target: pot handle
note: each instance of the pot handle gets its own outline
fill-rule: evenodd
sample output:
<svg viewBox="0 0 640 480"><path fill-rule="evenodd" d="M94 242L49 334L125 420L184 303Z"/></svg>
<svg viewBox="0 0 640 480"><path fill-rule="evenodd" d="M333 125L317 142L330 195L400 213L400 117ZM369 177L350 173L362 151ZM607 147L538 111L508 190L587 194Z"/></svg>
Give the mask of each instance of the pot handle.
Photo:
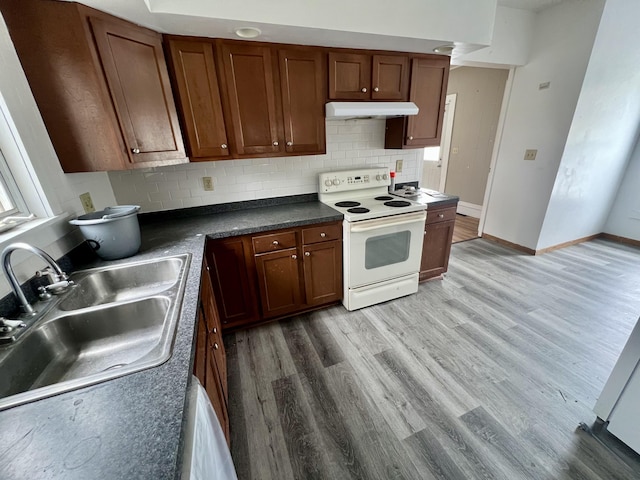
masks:
<svg viewBox="0 0 640 480"><path fill-rule="evenodd" d="M123 216L130 215L133 213L137 213L140 209L140 206L130 205L132 206L126 205L124 206L118 206L122 208L127 207L131 207L132 210L127 210L123 212L103 215L102 218L103 220L107 219L111 219Z"/></svg>

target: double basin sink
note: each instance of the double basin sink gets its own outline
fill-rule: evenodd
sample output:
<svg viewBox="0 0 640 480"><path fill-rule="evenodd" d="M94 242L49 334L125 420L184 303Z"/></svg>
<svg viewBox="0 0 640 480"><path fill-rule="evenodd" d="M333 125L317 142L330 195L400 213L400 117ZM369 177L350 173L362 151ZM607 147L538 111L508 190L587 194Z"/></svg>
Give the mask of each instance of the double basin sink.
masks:
<svg viewBox="0 0 640 480"><path fill-rule="evenodd" d="M35 307L40 310L40 317L16 342L0 346L0 410L115 378L162 364L171 357L186 280L190 254L79 271L69 277L76 284L66 292L45 302L39 302Z"/></svg>

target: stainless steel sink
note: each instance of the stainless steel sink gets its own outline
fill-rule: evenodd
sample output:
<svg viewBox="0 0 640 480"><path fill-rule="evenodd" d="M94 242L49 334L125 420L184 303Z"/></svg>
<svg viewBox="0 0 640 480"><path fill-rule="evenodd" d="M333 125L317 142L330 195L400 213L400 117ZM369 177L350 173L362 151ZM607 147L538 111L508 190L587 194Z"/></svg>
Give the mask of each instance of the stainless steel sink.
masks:
<svg viewBox="0 0 640 480"><path fill-rule="evenodd" d="M139 262L78 272L73 277L76 287L45 305L39 305L44 313L16 342L0 347L0 409L6 408L125 375L159 365L170 358L183 295L190 255L181 255L151 261Z"/></svg>

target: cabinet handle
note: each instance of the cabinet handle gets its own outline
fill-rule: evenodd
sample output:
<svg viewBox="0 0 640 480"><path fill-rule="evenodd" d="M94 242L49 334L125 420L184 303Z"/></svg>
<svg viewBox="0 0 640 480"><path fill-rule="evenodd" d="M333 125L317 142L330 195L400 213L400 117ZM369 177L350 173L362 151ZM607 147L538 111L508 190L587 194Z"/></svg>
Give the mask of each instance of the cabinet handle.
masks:
<svg viewBox="0 0 640 480"><path fill-rule="evenodd" d="M228 148L227 144L223 143L221 146L222 149L226 149Z"/></svg>
<svg viewBox="0 0 640 480"><path fill-rule="evenodd" d="M279 142L277 141L273 141L273 146L278 146L279 144Z"/></svg>
<svg viewBox="0 0 640 480"><path fill-rule="evenodd" d="M295 254L294 254L290 257L295 260L296 258L297 260L297 255Z"/></svg>
<svg viewBox="0 0 640 480"><path fill-rule="evenodd" d="M322 232L321 234L320 232L320 237L323 238L325 238L326 237L326 233Z"/></svg>
<svg viewBox="0 0 640 480"><path fill-rule="evenodd" d="M213 347L216 351L217 350L219 349L219 345L216 343L214 343Z"/></svg>
<svg viewBox="0 0 640 480"><path fill-rule="evenodd" d="M217 332L217 327L214 327L212 331L212 333L216 334Z"/></svg>
<svg viewBox="0 0 640 480"><path fill-rule="evenodd" d="M444 214L438 214L438 216L437 214L438 218L444 218Z"/></svg>
<svg viewBox="0 0 640 480"><path fill-rule="evenodd" d="M361 90L361 92L365 93L367 92L367 88L365 87L364 86Z"/></svg>
<svg viewBox="0 0 640 480"><path fill-rule="evenodd" d="M412 140L415 138L413 136L409 136L408 139L408 140Z"/></svg>
<svg viewBox="0 0 640 480"><path fill-rule="evenodd" d="M375 91L373 92L378 92L379 90L378 86L377 88L376 86L373 90Z"/></svg>
<svg viewBox="0 0 640 480"><path fill-rule="evenodd" d="M293 142L289 141L285 144L290 147L293 145Z"/></svg>
<svg viewBox="0 0 640 480"><path fill-rule="evenodd" d="M426 229L424 232L425 236L427 233Z"/></svg>
<svg viewBox="0 0 640 480"><path fill-rule="evenodd" d="M275 246L279 245L279 241L275 240L271 243Z"/></svg>
<svg viewBox="0 0 640 480"><path fill-rule="evenodd" d="M305 252L305 254L304 255L308 257L310 256L310 252Z"/></svg>
<svg viewBox="0 0 640 480"><path fill-rule="evenodd" d="M132 148L131 151L133 154L138 154L140 153L140 149L138 148Z"/></svg>

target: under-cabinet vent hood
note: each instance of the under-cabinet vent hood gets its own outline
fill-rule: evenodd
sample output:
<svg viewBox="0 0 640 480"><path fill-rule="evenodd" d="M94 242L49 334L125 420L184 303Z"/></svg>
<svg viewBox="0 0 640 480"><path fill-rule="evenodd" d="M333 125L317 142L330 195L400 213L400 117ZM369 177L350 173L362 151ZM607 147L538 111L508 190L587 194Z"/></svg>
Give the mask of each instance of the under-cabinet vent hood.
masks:
<svg viewBox="0 0 640 480"><path fill-rule="evenodd" d="M333 119L368 118L381 118L416 115L419 110L416 104L412 102L330 102L326 104L326 119Z"/></svg>

